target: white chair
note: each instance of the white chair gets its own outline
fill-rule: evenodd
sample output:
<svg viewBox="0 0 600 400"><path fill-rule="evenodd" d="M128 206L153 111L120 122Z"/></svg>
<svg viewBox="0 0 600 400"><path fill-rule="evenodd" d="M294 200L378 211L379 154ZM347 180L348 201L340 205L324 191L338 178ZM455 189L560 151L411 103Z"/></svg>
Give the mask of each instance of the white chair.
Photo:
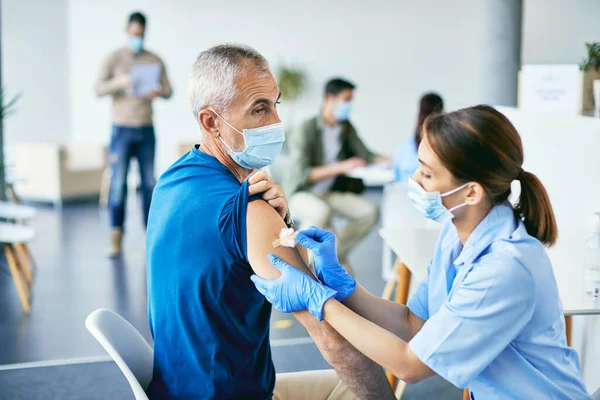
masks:
<svg viewBox="0 0 600 400"><path fill-rule="evenodd" d="M26 221L33 219L37 215L37 210L32 207L24 205L6 201L0 201L0 219Z"/></svg>
<svg viewBox="0 0 600 400"><path fill-rule="evenodd" d="M126 320L115 312L105 309L98 309L90 314L86 319L85 326L104 348L115 362L127 379L137 400L148 400L145 390L151 381L153 368L153 350L140 333Z"/></svg>
<svg viewBox="0 0 600 400"><path fill-rule="evenodd" d="M25 312L29 314L30 310L31 283L33 278L32 272L27 257L27 253L23 250L28 242L32 240L35 235L34 231L29 227L12 223L0 222L0 245L3 250L14 282L21 302Z"/></svg>

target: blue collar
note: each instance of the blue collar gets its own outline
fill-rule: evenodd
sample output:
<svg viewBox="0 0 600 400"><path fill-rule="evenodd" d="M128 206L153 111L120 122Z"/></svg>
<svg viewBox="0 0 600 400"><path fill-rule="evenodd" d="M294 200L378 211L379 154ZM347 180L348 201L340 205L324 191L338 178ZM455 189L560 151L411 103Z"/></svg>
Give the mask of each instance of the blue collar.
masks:
<svg viewBox="0 0 600 400"><path fill-rule="evenodd" d="M486 217L483 219L470 235L460 254L454 262L455 266L466 264L471 264L496 240L510 238L518 225L518 221L515 215L512 205L508 202L504 202L493 207ZM455 227L453 237L458 238ZM447 246L453 243L447 243L444 241L443 245Z"/></svg>

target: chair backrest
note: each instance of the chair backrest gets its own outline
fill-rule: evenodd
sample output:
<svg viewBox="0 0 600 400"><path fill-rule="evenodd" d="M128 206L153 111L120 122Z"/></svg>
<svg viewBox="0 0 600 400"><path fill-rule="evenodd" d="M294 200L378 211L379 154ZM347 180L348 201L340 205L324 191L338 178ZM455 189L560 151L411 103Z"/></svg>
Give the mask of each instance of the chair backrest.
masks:
<svg viewBox="0 0 600 400"><path fill-rule="evenodd" d="M148 400L145 391L152 379L153 361L153 350L143 337L130 323L115 312L105 309L98 309L90 314L85 321L86 327L104 348L122 371L129 383L137 400Z"/></svg>

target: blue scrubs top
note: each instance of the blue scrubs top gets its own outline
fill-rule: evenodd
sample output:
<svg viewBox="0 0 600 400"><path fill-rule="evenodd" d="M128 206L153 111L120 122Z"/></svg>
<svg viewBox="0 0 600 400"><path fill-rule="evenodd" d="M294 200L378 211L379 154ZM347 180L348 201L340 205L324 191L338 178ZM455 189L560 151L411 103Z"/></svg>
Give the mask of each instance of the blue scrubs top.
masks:
<svg viewBox="0 0 600 400"><path fill-rule="evenodd" d="M393 158L394 181L407 182L409 177L416 171L419 166L418 155L418 149L414 137L407 139L400 144Z"/></svg>
<svg viewBox="0 0 600 400"><path fill-rule="evenodd" d="M439 375L460 388L468 387L476 399L590 399L583 384L578 356L566 343L564 318L552 266L543 246L539 241L528 234L522 221L516 217L511 205L504 203L494 207L489 214L474 230L463 247L451 220L443 228L432 260L428 268L428 276L408 302L408 308L426 323L408 345L419 359Z"/></svg>
<svg viewBox="0 0 600 400"><path fill-rule="evenodd" d="M276 381L269 340L269 326L271 306L256 289L250 278L253 272L247 258L246 229L247 204L258 197L249 198L247 183L241 184L233 174L213 157L194 149L174 163L161 177L153 194L147 230L147 270L149 317L151 331L154 339L154 356L153 377L148 392L150 399L270 399Z"/></svg>

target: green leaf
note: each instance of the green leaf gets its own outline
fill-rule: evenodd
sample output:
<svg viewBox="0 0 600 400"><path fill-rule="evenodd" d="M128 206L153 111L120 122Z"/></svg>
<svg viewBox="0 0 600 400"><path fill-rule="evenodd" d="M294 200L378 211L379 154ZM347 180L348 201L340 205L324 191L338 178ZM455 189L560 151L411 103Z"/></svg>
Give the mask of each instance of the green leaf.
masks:
<svg viewBox="0 0 600 400"><path fill-rule="evenodd" d="M291 67L283 66L279 68L278 75L278 85L282 95L282 99L288 101L292 101L298 98L304 90L306 85L306 78L305 74L302 70L293 68Z"/></svg>

